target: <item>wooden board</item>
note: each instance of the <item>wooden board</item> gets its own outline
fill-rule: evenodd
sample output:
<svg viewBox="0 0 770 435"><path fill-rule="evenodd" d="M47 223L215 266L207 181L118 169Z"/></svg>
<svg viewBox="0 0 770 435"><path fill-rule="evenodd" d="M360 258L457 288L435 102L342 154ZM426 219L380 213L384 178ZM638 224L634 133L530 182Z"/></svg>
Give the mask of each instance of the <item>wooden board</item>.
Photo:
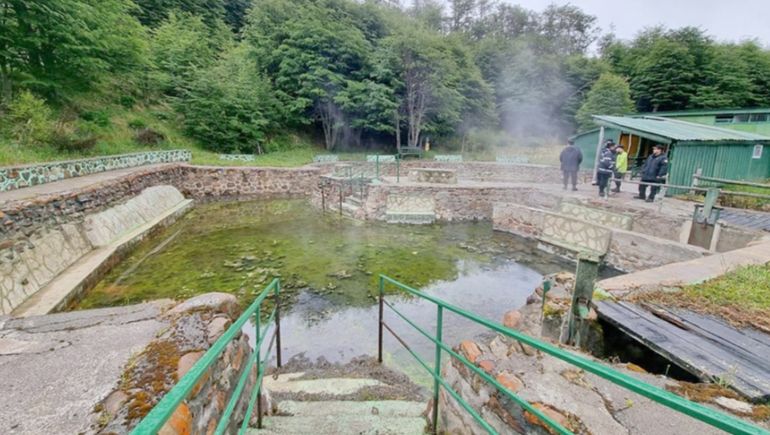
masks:
<svg viewBox="0 0 770 435"><path fill-rule="evenodd" d="M681 310L674 310L659 306L649 306L657 315L640 306L625 302L600 301L595 305L600 316L645 346L705 381L720 379L751 400L770 400L770 337L757 331L737 329L715 318Z"/></svg>

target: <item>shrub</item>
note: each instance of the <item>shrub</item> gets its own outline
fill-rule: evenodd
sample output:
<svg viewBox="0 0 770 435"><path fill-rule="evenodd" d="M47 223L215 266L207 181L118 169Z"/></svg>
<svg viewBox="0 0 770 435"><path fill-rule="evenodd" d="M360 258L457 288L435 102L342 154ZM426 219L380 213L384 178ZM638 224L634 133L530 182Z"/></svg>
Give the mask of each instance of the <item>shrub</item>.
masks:
<svg viewBox="0 0 770 435"><path fill-rule="evenodd" d="M153 146L161 143L165 141L166 139L165 135L157 131L150 128L142 128L136 132L134 138L135 142L142 145Z"/></svg>
<svg viewBox="0 0 770 435"><path fill-rule="evenodd" d="M50 144L54 147L60 150L70 152L82 152L92 150L97 143L98 137L95 132L97 126L92 123L86 123L78 125L71 123L65 123L61 122L56 124L51 135Z"/></svg>
<svg viewBox="0 0 770 435"><path fill-rule="evenodd" d="M121 95L119 99L119 104L123 107L127 109L131 109L136 104L136 100L133 96L129 95Z"/></svg>
<svg viewBox="0 0 770 435"><path fill-rule="evenodd" d="M91 122L101 127L108 127L110 124L110 116L106 111L100 110L95 111L87 111L83 112L80 116L83 120Z"/></svg>
<svg viewBox="0 0 770 435"><path fill-rule="evenodd" d="M53 129L52 112L43 99L37 97L28 91L24 91L15 98L9 106L8 113L10 133L20 144L27 145L38 145L46 143L50 140Z"/></svg>
<svg viewBox="0 0 770 435"><path fill-rule="evenodd" d="M135 130L139 130L143 129L147 127L147 125L145 121L139 118L134 118L128 122L128 127Z"/></svg>

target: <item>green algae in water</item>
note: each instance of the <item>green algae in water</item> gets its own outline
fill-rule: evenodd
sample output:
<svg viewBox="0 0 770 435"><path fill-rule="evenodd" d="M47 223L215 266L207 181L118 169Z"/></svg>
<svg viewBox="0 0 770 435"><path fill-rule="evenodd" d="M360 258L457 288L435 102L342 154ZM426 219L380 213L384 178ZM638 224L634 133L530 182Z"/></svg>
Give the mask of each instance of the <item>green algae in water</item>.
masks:
<svg viewBox="0 0 770 435"><path fill-rule="evenodd" d="M459 264L467 261L490 265L497 256L512 249L508 244L510 236L494 233L489 223L467 223L423 226L391 225L380 223L354 221L316 210L303 200L272 200L264 201L201 204L176 223L142 244L124 261L112 270L100 283L72 308L81 309L129 304L160 298L184 299L206 292L218 291L236 294L243 305L247 305L273 277L280 277L284 294L289 298L303 288L345 305L364 306L372 303L377 290L377 275L383 273L416 287L421 287L438 280L451 280L457 278Z"/></svg>

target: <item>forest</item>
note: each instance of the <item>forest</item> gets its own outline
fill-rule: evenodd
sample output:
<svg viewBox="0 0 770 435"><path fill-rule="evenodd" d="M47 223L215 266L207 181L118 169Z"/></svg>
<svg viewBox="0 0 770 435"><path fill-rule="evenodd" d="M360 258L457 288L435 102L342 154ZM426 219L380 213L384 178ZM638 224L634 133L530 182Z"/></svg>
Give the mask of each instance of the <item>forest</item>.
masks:
<svg viewBox="0 0 770 435"><path fill-rule="evenodd" d="M474 152L512 145L535 147L561 141L574 132L592 128L591 114L619 114L705 108L770 106L770 51L756 41L715 41L705 29L652 27L642 30L631 40L620 40L577 6L551 6L536 12L503 0L415 0L405 4L389 0L0 0L0 151L7 156L0 163L13 163L34 151L34 157L111 152L122 140L143 147L193 144L209 151L228 153L268 153L313 143L330 151L393 150L397 144L416 146L428 141L446 150Z"/></svg>

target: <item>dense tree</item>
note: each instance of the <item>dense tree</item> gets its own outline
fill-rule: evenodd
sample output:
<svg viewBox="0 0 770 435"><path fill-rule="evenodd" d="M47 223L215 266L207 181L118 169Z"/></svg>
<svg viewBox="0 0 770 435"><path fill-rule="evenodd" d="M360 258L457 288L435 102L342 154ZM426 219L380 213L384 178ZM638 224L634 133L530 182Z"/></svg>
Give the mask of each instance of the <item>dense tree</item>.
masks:
<svg viewBox="0 0 770 435"><path fill-rule="evenodd" d="M168 18L153 33L151 44L151 58L155 67L153 75L153 83L161 92L171 95L177 95L189 84L197 71L214 63L216 59L217 54L226 49L229 41L226 37L222 37L221 26L219 32L220 37L215 37L217 31L210 28L204 23L201 17L185 13L172 12Z"/></svg>
<svg viewBox="0 0 770 435"><path fill-rule="evenodd" d="M225 19L226 9L226 0L134 0L137 6L135 14L140 21L145 25L151 27L156 27L166 20L172 12L183 12L201 17L208 24L212 24L217 20Z"/></svg>
<svg viewBox="0 0 770 435"><path fill-rule="evenodd" d="M580 128L586 130L595 126L592 116L597 114L608 115L624 115L630 113L634 110L634 106L630 96L630 88L626 80L612 73L603 73L593 85L587 95L585 101L576 114L576 119Z"/></svg>
<svg viewBox="0 0 770 435"><path fill-rule="evenodd" d="M261 153L265 151L266 138L277 129L280 124L283 109L276 98L268 81L263 78L249 58L245 47L237 47L229 51L215 64L209 68L197 71L189 86L185 88L178 101L177 108L184 116L184 127L189 135L199 140L205 147L222 152Z"/></svg>
<svg viewBox="0 0 770 435"><path fill-rule="evenodd" d="M129 0L60 0L53 2L11 0L0 2L0 88L0 102L9 100L14 86L27 87L49 97L57 98L67 91L80 91L90 89L107 74L119 74L139 67L145 63L145 42L144 29L129 14L133 5Z"/></svg>

